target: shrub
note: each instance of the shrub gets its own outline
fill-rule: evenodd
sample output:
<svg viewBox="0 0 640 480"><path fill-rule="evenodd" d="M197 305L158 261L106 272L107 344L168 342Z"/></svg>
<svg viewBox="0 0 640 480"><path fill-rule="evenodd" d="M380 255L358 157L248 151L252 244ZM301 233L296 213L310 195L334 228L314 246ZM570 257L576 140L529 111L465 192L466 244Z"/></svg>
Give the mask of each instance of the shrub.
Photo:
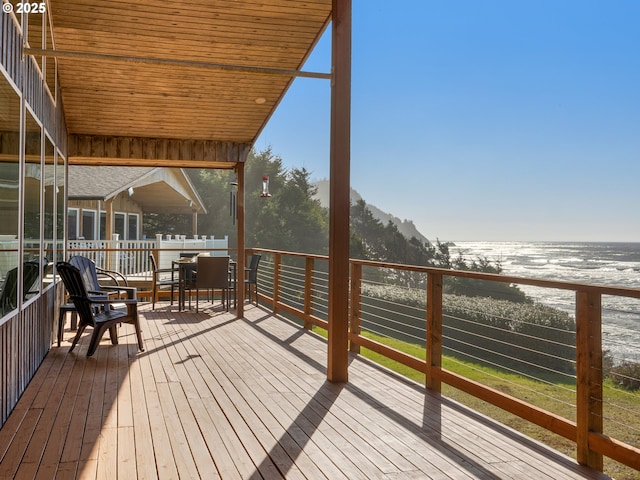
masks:
<svg viewBox="0 0 640 480"><path fill-rule="evenodd" d="M555 373L573 373L575 369L575 322L567 313L538 303L530 302L525 303L481 297L443 294L443 347L447 354L477 363L544 376ZM387 285L372 285L364 283L362 287L362 328L391 337L415 343L426 337L426 297L424 289L410 289Z"/></svg>
<svg viewBox="0 0 640 480"><path fill-rule="evenodd" d="M611 367L608 375L611 380L618 385L630 390L640 390L640 363L628 361L626 361L618 365Z"/></svg>

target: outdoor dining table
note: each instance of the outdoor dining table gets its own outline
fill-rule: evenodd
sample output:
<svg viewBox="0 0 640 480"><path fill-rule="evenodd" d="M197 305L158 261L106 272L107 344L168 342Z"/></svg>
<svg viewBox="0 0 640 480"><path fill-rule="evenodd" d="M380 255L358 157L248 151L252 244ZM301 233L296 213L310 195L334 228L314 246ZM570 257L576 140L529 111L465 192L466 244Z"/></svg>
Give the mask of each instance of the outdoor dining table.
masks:
<svg viewBox="0 0 640 480"><path fill-rule="evenodd" d="M194 282L194 275L193 275L197 268L197 257L189 258L187 257L172 261L172 268L177 268L178 272L178 309L181 311L185 310L185 296L187 288L193 286L190 282ZM229 263L231 272L231 284L234 300L234 308L237 308L237 262L232 259L231 258Z"/></svg>

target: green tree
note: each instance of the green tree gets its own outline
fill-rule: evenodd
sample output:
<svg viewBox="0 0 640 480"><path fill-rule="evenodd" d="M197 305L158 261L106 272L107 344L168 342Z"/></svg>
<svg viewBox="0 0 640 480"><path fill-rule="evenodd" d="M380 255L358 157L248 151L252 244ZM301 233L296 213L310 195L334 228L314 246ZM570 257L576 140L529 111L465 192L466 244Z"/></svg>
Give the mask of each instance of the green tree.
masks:
<svg viewBox="0 0 640 480"><path fill-rule="evenodd" d="M244 198L245 216L245 244L249 247L266 248L313 253L326 253L328 249L328 213L314 197L317 188L310 183L310 173L305 168L285 171L281 158L273 154L271 148L259 152L251 151L245 163L245 194ZM220 237L229 236L230 245L237 245L237 226L233 210L234 196L238 194L236 173L231 170L190 170L189 175L208 212L198 216L198 232L204 235ZM182 229L183 222L192 220L187 216L155 215L145 219L146 233L152 229L171 233L179 228L181 233L188 230ZM263 176L269 176L270 198L261 197Z"/></svg>

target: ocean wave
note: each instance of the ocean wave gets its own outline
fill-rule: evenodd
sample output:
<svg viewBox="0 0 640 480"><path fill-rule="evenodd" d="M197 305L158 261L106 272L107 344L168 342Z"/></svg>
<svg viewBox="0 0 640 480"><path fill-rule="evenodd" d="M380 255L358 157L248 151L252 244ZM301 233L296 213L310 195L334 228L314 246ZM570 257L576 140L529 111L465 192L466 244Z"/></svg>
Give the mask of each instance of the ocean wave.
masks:
<svg viewBox="0 0 640 480"><path fill-rule="evenodd" d="M640 289L640 243L524 242L455 242L457 247L450 249L455 256L459 251L468 258L485 257L492 261L501 263L504 275L552 280ZM640 362L640 299L605 295L602 300L603 345L617 359L634 358ZM523 285L518 285L522 291L536 301L575 315L575 292L559 290Z"/></svg>

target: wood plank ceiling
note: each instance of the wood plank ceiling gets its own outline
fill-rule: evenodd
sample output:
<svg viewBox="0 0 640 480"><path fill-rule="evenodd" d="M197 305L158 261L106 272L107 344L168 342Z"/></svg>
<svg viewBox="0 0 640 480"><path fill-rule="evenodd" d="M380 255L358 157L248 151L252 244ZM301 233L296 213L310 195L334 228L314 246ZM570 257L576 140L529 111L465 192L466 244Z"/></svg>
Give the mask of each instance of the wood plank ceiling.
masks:
<svg viewBox="0 0 640 480"><path fill-rule="evenodd" d="M137 139L147 151L149 142L164 143L164 147L145 157L158 160L164 157L177 159L170 142L182 142L180 157L189 161L241 158L257 138L294 78L291 74L264 73L264 69L299 70L327 25L331 14L331 0L254 0L140 0L136 1L50 0L55 49L60 52L57 60L62 99L70 138L70 157L85 157L80 163L92 163L89 157L114 156L105 152L104 144L116 145L124 140ZM249 67L260 71L245 71L235 68L219 68L214 65ZM127 152L124 156L136 163L135 158L143 156ZM87 138L93 139L94 146L81 146ZM184 142L200 146L185 149Z"/></svg>

